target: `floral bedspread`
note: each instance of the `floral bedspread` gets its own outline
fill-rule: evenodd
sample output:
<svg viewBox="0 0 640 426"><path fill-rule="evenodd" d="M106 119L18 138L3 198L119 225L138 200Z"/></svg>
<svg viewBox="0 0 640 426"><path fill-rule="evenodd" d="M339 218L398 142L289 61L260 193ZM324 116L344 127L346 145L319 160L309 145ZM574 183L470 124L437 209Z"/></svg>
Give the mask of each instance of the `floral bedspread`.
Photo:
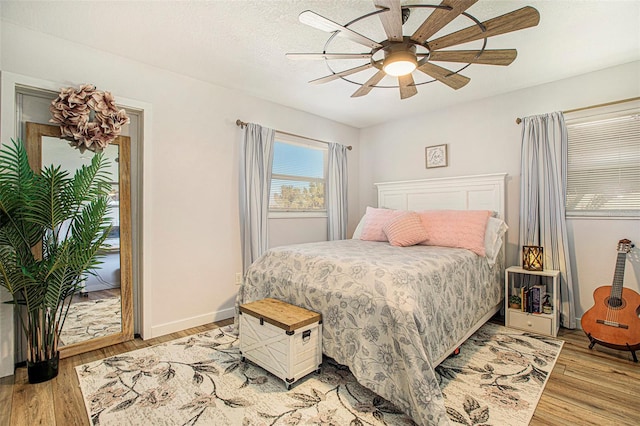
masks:
<svg viewBox="0 0 640 426"><path fill-rule="evenodd" d="M321 313L323 317L323 353L338 362L348 366L359 382L395 404L421 425L448 424L448 419L432 361L438 359L503 297L501 261L491 268L484 259L465 249L426 246L394 247L386 243L352 240L343 240L272 248L249 268L237 297L236 306L267 297L271 297Z"/></svg>

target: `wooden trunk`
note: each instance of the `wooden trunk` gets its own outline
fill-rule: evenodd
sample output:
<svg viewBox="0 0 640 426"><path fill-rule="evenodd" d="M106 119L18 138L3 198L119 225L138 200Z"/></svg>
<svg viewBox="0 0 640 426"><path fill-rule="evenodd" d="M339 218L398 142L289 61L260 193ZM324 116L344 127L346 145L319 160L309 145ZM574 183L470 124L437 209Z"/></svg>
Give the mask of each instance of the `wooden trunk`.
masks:
<svg viewBox="0 0 640 426"><path fill-rule="evenodd" d="M298 380L313 371L319 371L322 361L322 323L320 314L274 299L264 299L259 301L246 304L240 306L240 350L243 358L256 364L285 381L288 390Z"/></svg>

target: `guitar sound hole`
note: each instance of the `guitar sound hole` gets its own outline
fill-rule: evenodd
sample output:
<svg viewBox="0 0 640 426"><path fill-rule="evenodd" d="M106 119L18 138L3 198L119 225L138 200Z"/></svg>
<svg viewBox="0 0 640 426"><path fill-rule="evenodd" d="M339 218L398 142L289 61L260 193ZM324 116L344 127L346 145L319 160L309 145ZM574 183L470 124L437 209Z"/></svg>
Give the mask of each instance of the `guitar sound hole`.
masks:
<svg viewBox="0 0 640 426"><path fill-rule="evenodd" d="M607 301L608 305L613 308L620 308L623 304L623 299L616 297L609 297Z"/></svg>

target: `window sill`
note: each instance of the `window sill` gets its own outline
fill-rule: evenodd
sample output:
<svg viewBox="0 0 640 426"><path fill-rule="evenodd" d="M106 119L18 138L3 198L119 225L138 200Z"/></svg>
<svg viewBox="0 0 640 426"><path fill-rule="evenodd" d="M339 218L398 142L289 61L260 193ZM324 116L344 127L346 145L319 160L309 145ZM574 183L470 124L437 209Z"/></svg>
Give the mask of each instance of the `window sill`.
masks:
<svg viewBox="0 0 640 426"><path fill-rule="evenodd" d="M328 214L324 211L320 212L268 212L268 219L283 219L304 218L326 218Z"/></svg>
<svg viewBox="0 0 640 426"><path fill-rule="evenodd" d="M565 218L567 220L640 220L640 216L622 215L566 215Z"/></svg>

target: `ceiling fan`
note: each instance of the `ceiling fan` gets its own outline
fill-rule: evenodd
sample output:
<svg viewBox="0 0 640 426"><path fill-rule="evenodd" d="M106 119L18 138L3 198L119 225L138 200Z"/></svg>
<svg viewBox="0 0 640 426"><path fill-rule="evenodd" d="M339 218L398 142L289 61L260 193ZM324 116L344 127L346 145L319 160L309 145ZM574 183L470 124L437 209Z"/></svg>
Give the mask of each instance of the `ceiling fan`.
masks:
<svg viewBox="0 0 640 426"><path fill-rule="evenodd" d="M332 33L322 53L287 53L289 59L339 60L369 60L363 65L336 72L327 64L332 74L310 81L315 84L341 79L360 86L351 96L356 97L367 95L374 87L399 88L401 100L416 95L418 85L439 81L456 90L466 85L471 79L459 73L472 64L479 64L507 66L515 60L518 52L514 49L486 50L487 38L535 26L539 23L540 16L535 8L528 6L482 22L465 11L479 0L444 0L438 5L401 5L401 0L373 0L376 10L342 25L309 10L302 12L299 16L300 22L315 28ZM348 27L352 24L378 14L387 39L377 42ZM335 37L341 37L367 47L370 51L362 53L327 53L327 49ZM403 35L403 26L409 18L411 11L419 8L433 9L429 15L410 36ZM430 39L452 21L462 15L474 22L471 26L449 34ZM345 77L375 67L377 72L364 83L358 83ZM445 50L446 48L484 39L482 47L476 50ZM386 75L397 76L398 86L384 86L378 85ZM462 68L452 71L439 65L434 62L467 63ZM434 79L417 84L412 74L415 69Z"/></svg>

